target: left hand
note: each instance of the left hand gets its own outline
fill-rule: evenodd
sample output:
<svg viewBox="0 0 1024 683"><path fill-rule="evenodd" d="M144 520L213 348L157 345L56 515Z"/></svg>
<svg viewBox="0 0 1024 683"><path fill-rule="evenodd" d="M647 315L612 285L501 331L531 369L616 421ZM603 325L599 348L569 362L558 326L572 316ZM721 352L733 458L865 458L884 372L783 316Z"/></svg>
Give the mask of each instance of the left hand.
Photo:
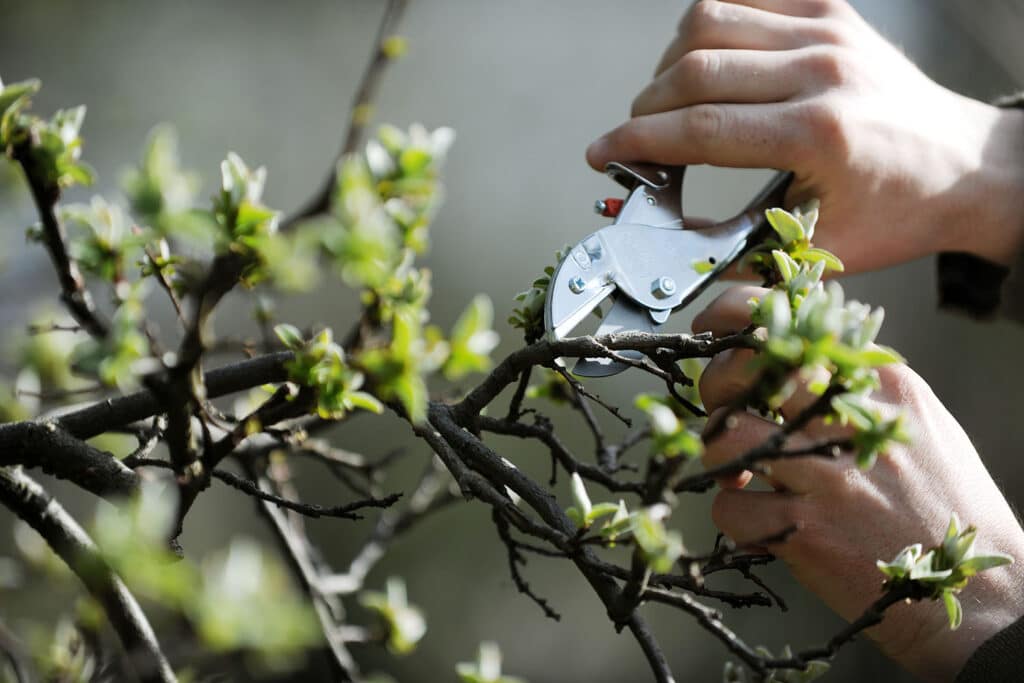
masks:
<svg viewBox="0 0 1024 683"><path fill-rule="evenodd" d="M962 627L950 632L942 605L930 602L890 607L883 622L867 632L886 654L925 680L952 680L979 644L1024 615L1024 532L965 433L920 377L904 364L880 367L881 388L869 398L875 409L890 415L902 410L912 437L911 445L896 444L879 457L872 470L860 470L849 456L834 458L815 456L774 461L767 480L775 490L745 490L754 477L748 472L723 482L712 508L712 520L726 535L741 543L758 541L794 525L798 531L767 549L785 562L797 579L846 620L856 619L880 594L883 578L874 561L890 559L905 546L919 541L928 547L940 542L952 511L979 529L979 548L1004 552L1017 558L1016 564L988 571L972 578L960 597L966 610ZM722 418L725 407L746 391L756 379L750 371L751 350L728 350L712 359L700 379L700 394L712 421ZM706 448L704 460L706 466L725 464L765 440L780 428L775 423L739 410ZM694 331L719 335L742 330L750 324L749 298L763 296L768 290L743 285L727 290L693 321ZM849 436L847 429L817 420L789 437L785 447L793 448ZM786 419L798 414L815 398L802 386L781 408Z"/></svg>

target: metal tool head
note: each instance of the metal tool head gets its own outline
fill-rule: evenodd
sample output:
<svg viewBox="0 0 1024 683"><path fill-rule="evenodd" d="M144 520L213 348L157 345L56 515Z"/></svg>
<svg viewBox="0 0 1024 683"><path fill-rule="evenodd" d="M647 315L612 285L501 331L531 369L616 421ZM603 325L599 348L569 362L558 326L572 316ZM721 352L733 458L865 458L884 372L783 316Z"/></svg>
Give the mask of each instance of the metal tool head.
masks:
<svg viewBox="0 0 1024 683"><path fill-rule="evenodd" d="M651 165L612 163L605 168L610 177L630 191L611 225L593 232L570 249L551 277L545 307L545 327L550 338L563 339L608 298L614 302L594 335L599 336L627 330L657 331L673 311L685 306L759 239L766 228L764 209L779 205L792 176L780 173L738 216L724 222L691 230L684 222L681 201L685 167L661 167ZM607 359L581 359L573 372L585 376L607 376L624 370L629 364ZM614 199L599 203L601 207L608 207ZM694 266L699 263L708 264L711 268Z"/></svg>

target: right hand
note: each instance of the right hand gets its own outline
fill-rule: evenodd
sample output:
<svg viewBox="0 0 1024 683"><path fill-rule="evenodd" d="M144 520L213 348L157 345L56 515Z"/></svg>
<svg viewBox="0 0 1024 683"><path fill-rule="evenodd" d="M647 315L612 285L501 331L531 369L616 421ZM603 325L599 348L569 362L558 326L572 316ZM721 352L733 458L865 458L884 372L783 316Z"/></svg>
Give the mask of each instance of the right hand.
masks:
<svg viewBox="0 0 1024 683"><path fill-rule="evenodd" d="M951 681L980 644L1024 615L1024 531L961 427L918 375L901 363L879 368L880 387L870 397L870 407L888 416L902 411L910 432L911 444L893 444L870 470L861 470L849 455L782 459L772 462L768 481L775 490L747 490L753 476L749 471L723 481L712 508L712 517L719 530L741 544L767 538L790 526L798 528L791 536L766 548L784 562L798 580L846 620L854 620L880 595L883 578L874 560L891 560L901 548L919 541L926 547L940 543L952 512L956 511L965 524L977 525L979 554L994 550L1012 555L1018 562L973 576L961 595L965 619L959 630L950 631L942 605L931 601L891 607L882 622L867 633L887 655L918 676L929 681ZM730 412L729 406L757 380L750 370L751 350L734 349L715 356L700 377L700 393L711 424ZM739 411L706 447L703 462L711 467L728 463L780 430L776 422ZM750 324L749 299L763 296L767 289L734 286L694 319L694 331L720 335L742 330ZM786 448L797 448L851 436L847 428L817 419L788 437ZM801 385L780 409L791 420L816 398Z"/></svg>
<svg viewBox="0 0 1024 683"><path fill-rule="evenodd" d="M933 82L857 15L844 0L702 0L691 5L657 69L655 78L634 100L631 119L592 144L587 152L588 163L600 170L609 160L788 169L797 175L786 199L790 206L816 196L823 203L815 244L838 254L850 272L880 268L941 251L967 251L997 263L1010 264L1024 243L1024 111L1001 109L961 96Z"/></svg>

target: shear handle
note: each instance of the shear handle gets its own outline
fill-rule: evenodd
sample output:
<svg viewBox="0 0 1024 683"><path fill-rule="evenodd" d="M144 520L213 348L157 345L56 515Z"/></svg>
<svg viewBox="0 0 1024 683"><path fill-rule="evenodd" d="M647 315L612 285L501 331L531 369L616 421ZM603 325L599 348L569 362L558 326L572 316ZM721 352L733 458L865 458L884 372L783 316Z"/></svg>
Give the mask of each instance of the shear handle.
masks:
<svg viewBox="0 0 1024 683"><path fill-rule="evenodd" d="M794 176L792 172L778 172L754 199L750 201L746 208L734 217L703 229L721 229L731 233L734 229L739 230L741 226L750 225L752 229L747 242L748 247L753 246L759 241L763 231L769 228L765 213L767 209L783 206L786 193L789 188Z"/></svg>

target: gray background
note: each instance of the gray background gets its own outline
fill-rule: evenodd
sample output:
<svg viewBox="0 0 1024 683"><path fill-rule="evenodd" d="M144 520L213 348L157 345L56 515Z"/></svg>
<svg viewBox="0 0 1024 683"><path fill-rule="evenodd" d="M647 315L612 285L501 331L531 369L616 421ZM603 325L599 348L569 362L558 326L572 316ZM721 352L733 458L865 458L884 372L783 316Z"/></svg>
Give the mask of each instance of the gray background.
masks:
<svg viewBox="0 0 1024 683"><path fill-rule="evenodd" d="M515 347L517 336L503 325L514 293L527 285L556 249L600 225L589 211L593 198L617 192L606 179L584 167L583 152L589 140L622 120L673 31L686 3L664 0L493 3L464 0L424 0L412 4L401 29L411 42L409 56L389 72L381 89L377 121L453 126L459 134L447 167L448 199L433 228L434 320L447 328L474 292L487 292L496 304L504 352ZM379 2L94 2L0 0L0 73L7 82L37 76L45 83L36 110L87 103L85 156L99 172L98 192L113 192L121 169L136 158L149 127L165 119L178 125L185 164L204 173L204 194L212 194L217 164L227 149L269 167L267 204L287 211L304 203L332 163L352 92L371 46L381 8ZM535 559L526 571L536 587L565 615L561 624L544 619L535 606L517 594L507 575L504 553L482 505L467 505L445 512L399 543L370 579L378 585L392 572L406 575L412 600L426 609L431 627L418 652L390 668L401 681L453 680L452 663L472 657L479 639L497 639L505 652L508 671L537 681L628 681L648 679L640 651L628 635L615 635L594 595L565 563ZM1006 323L979 325L935 310L933 262L925 261L845 280L849 295L885 306L889 316L881 337L904 354L966 428L1012 501L1021 504L1022 375L1017 362L1024 332ZM953 3L871 0L853 4L941 83L984 100L1011 89L1022 75L1014 50L1022 15L1013 2ZM0 193L0 329L11 329L41 302L54 302L55 280L40 249L24 244L23 229L35 220L26 195L16 182ZM767 572L791 602L791 613L738 611L729 618L749 640L773 647L817 645L842 624L776 568ZM718 680L725 650L684 616L651 609L656 628L681 680ZM183 542L198 555L239 532L267 538L248 500L214 488L190 516ZM766 178L762 172L701 170L688 176L687 209L693 213L722 217L747 199ZM397 422L358 420L338 431L338 443L375 455L408 443L413 461L394 486L400 485L428 454ZM342 326L356 308L352 295L328 287L283 307L292 322L324 321ZM828 681L903 680L901 674L865 644L845 649ZM341 565L369 527L341 522L316 522L315 531L334 563ZM675 518L691 548L705 548L713 536L703 500L686 503ZM41 609L46 593L0 594L0 614L10 619ZM503 454L542 477L547 457L518 443L497 440ZM632 393L649 385L643 378L627 376L600 384L603 396L627 404ZM314 470L300 482L311 501L336 500L335 486ZM245 300L237 300L237 314L220 317L221 332L246 324ZM0 512L0 555L8 545L9 516ZM71 509L88 513L93 501L71 498ZM585 448L586 437L566 426L567 439ZM369 651L363 662L389 661Z"/></svg>

